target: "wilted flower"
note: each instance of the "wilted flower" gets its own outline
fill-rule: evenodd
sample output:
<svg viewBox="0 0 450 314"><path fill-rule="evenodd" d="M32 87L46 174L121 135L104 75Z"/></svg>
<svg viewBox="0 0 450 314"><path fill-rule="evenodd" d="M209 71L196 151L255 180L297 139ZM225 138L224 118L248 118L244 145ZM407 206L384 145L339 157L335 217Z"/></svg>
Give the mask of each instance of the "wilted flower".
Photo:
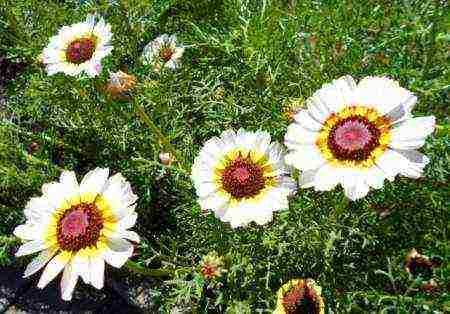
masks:
<svg viewBox="0 0 450 314"><path fill-rule="evenodd" d="M330 191L340 183L347 197L354 201L366 196L370 188L383 188L384 178L393 181L398 173L413 178L419 178L430 159L416 150L424 145L426 137L432 133L435 127L435 118L432 116L413 118L411 112L418 99L409 91L400 87L396 81L383 77L366 77L357 85L351 76L346 76L325 85L306 101L306 110L300 110L295 116L295 122L289 126L285 138L285 143L289 150L286 156L286 163L304 172L300 175L300 185L305 188L312 187L319 191Z"/></svg>
<svg viewBox="0 0 450 314"><path fill-rule="evenodd" d="M45 267L38 283L38 288L43 288L64 269L61 281L61 292L63 300L71 300L73 291L80 276L86 284L90 284L99 290L103 287L105 262L117 268L121 268L133 253L133 245L130 241L139 242L139 237L135 232L127 230L135 225L137 217L135 210L135 204L137 197L132 191L130 185L120 173L109 178L109 169L96 168L95 170L88 172L79 185L74 172L68 171L63 171L58 182L45 183L42 188L43 196L31 198L24 211L26 218L25 224L17 226L14 231L14 235L26 242L17 250L16 256L22 256L40 252L25 269L24 277L30 276Z"/></svg>
<svg viewBox="0 0 450 314"><path fill-rule="evenodd" d="M431 278L433 272L433 268L439 267L441 263L436 259L430 259L428 256L418 253L414 247L406 256L405 263L405 270L413 276L421 276L427 279Z"/></svg>
<svg viewBox="0 0 450 314"><path fill-rule="evenodd" d="M199 198L198 202L203 210L212 210L218 218L225 222L230 222L232 227L244 226L254 221L258 224L262 225L272 220L273 212L288 208L288 197L295 191L296 187L294 180L290 177L290 168L284 164L284 148L276 142L271 142L270 134L262 131L250 132L241 129L236 132L229 130L223 132L220 137L214 137L207 141L201 150L193 165L191 177L193 181Z"/></svg>
<svg viewBox="0 0 450 314"><path fill-rule="evenodd" d="M135 76L130 75L120 70L116 72L110 72L110 77L106 86L106 89L113 97L118 98L125 96L125 94L135 87L137 81Z"/></svg>
<svg viewBox="0 0 450 314"><path fill-rule="evenodd" d="M159 154L159 158L162 164L169 166L172 165L172 164L175 160L174 156L171 153L167 152L162 152Z"/></svg>
<svg viewBox="0 0 450 314"><path fill-rule="evenodd" d="M211 279L219 277L224 273L227 271L224 267L224 263L223 258L218 256L217 252L213 251L204 256L200 264L201 268L201 272L204 278L209 279Z"/></svg>
<svg viewBox="0 0 450 314"><path fill-rule="evenodd" d="M185 47L177 43L176 35L171 35L163 34L145 46L143 52L142 56L144 64L149 64L153 66L154 70L158 72L164 67L174 70L181 65L181 58L184 52Z"/></svg>
<svg viewBox="0 0 450 314"><path fill-rule="evenodd" d="M96 15L88 15L86 21L62 27L56 36L52 37L48 45L44 50L42 56L43 63L46 64L47 73L50 75L60 72L73 76L79 75L83 72L92 77L97 76L101 71L101 59L110 54L113 48L110 43L112 35L110 25L105 23L102 17L96 22Z"/></svg>
<svg viewBox="0 0 450 314"><path fill-rule="evenodd" d="M325 313L325 304L324 299L321 294L322 288L316 284L314 280L310 279L294 279L285 284L278 290L277 297L277 305L274 314L291 314L300 313L323 314Z"/></svg>

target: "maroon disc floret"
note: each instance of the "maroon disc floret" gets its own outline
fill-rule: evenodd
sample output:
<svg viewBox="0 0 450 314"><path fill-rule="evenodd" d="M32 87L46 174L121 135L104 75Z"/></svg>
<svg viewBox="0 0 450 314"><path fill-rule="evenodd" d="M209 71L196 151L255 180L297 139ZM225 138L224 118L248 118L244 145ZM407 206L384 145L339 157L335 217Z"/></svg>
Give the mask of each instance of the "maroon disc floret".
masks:
<svg viewBox="0 0 450 314"><path fill-rule="evenodd" d="M159 56L160 54L160 58L164 60L164 62L166 62L170 61L174 53L174 51L169 47L163 47L160 51Z"/></svg>
<svg viewBox="0 0 450 314"><path fill-rule="evenodd" d="M101 231L103 227L103 218L95 204L85 203L81 203L68 208L58 221L57 230L57 237L60 248L67 251L78 251L86 247L95 246L100 236Z"/></svg>
<svg viewBox="0 0 450 314"><path fill-rule="evenodd" d="M283 304L285 311L289 314L315 314L320 312L320 304L317 296L314 290L313 290L305 284L303 284L294 288L283 296Z"/></svg>
<svg viewBox="0 0 450 314"><path fill-rule="evenodd" d="M80 64L85 62L91 59L94 53L96 44L94 38L81 38L77 39L69 44L66 50L66 57L69 62L76 64Z"/></svg>
<svg viewBox="0 0 450 314"><path fill-rule="evenodd" d="M355 115L344 119L334 125L329 134L327 142L329 148L336 159L343 161L363 161L369 158L373 150L380 145L379 140L381 133L379 129L375 124L371 122L365 117Z"/></svg>
<svg viewBox="0 0 450 314"><path fill-rule="evenodd" d="M222 174L221 180L223 189L232 195L235 199L250 198L259 194L261 190L265 187L266 179L262 167L252 161L250 157L242 157L240 153L235 160L229 162Z"/></svg>

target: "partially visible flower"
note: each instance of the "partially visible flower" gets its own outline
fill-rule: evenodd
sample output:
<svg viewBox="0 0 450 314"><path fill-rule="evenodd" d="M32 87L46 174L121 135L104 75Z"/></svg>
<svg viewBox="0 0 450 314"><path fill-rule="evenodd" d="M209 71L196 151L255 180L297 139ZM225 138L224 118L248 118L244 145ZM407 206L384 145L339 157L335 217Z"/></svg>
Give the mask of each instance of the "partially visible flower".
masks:
<svg viewBox="0 0 450 314"><path fill-rule="evenodd" d="M154 70L158 72L164 67L174 70L181 65L181 58L184 52L185 47L177 43L176 35L171 35L163 34L145 46L143 52L142 56L144 64L149 64L153 66Z"/></svg>
<svg viewBox="0 0 450 314"><path fill-rule="evenodd" d="M241 129L236 132L229 130L223 132L220 137L214 137L207 141L194 161L191 177L194 183L198 197L198 201L202 210L212 210L218 218L225 222L229 222L233 228L247 225L253 221L262 225L272 220L273 212L288 208L288 198L296 189L295 181L290 177L291 169L285 165L284 160L285 151L281 145L275 142L271 142L270 134L262 131L252 132Z"/></svg>
<svg viewBox="0 0 450 314"><path fill-rule="evenodd" d="M42 60L46 67L47 73L50 75L61 72L71 76L75 76L84 72L91 77L97 76L101 71L101 60L106 56L110 54L113 48L110 42L112 35L110 25L105 23L103 17L98 20L95 15L88 15L86 21L62 27L59 31L57 35L52 37L48 45L44 50L42 54Z"/></svg>
<svg viewBox="0 0 450 314"><path fill-rule="evenodd" d="M277 305L274 314L291 314L300 313L323 314L325 313L325 301L321 294L322 290L320 286L316 284L313 279L294 279L285 284L278 290L277 297Z"/></svg>
<svg viewBox="0 0 450 314"><path fill-rule="evenodd" d="M130 75L120 70L116 72L110 72L110 77L106 86L106 91L110 93L114 98L119 98L125 96L125 93L131 91L135 86L137 81L135 76Z"/></svg>
<svg viewBox="0 0 450 314"><path fill-rule="evenodd" d="M134 226L137 216L135 209L137 197L133 192L130 185L123 176L119 173L109 177L109 169L96 168L85 175L79 185L74 172L70 171L63 171L58 182L47 183L42 186L42 196L32 198L26 206L24 212L26 219L26 223L15 227L14 234L25 242L17 251L16 256L22 256L40 252L25 269L24 277L28 277L45 267L37 286L42 289L62 271L61 288L61 296L63 300L71 300L73 291L80 276L86 284L90 284L100 290L104 284L104 276L105 262L117 268L122 267L133 253L133 245L130 241L139 242L139 237L135 232L128 230Z"/></svg>
<svg viewBox="0 0 450 314"><path fill-rule="evenodd" d="M289 100L284 106L283 109L283 113L285 117L288 121L293 121L295 116L300 110L304 108L304 102L299 98Z"/></svg>
<svg viewBox="0 0 450 314"><path fill-rule="evenodd" d="M433 268L439 267L441 263L436 259L430 259L428 256L418 253L414 247L406 257L404 266L406 271L415 277L420 276L427 280L432 277Z"/></svg>
<svg viewBox="0 0 450 314"><path fill-rule="evenodd" d="M304 188L313 187L319 191L330 191L339 184L343 187L346 196L352 200L363 198L368 194L370 188L382 189L385 178L392 182L398 174L413 178L420 178L424 168L429 162L429 158L417 151L425 142L426 137L435 130L435 117L431 116L414 118L411 112L418 99L411 92L399 86L396 81L383 77L367 77L360 81L357 85L351 76L345 76L325 85L306 101L307 109L301 110L295 115L295 122L289 126L285 138L285 143L289 150L286 156L286 163L302 171L300 178L300 186Z"/></svg>
<svg viewBox="0 0 450 314"><path fill-rule="evenodd" d="M223 258L218 256L217 252L213 251L204 256L200 264L201 268L201 272L204 278L207 279L211 279L219 277L224 273L227 271L224 267L225 266Z"/></svg>
<svg viewBox="0 0 450 314"><path fill-rule="evenodd" d="M172 164L175 160L174 156L171 153L167 152L162 152L159 154L159 158L162 164L169 166L172 165Z"/></svg>

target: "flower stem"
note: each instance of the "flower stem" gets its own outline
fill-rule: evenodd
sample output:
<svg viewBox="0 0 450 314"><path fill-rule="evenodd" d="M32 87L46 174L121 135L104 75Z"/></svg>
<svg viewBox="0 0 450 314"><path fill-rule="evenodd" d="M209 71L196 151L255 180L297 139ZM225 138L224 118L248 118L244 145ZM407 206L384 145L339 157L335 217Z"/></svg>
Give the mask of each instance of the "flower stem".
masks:
<svg viewBox="0 0 450 314"><path fill-rule="evenodd" d="M179 272L187 272L187 271L191 272L193 268L187 267L185 267L177 269L161 269L163 268L156 269L152 269L141 266L136 263L132 261L128 261L125 266L131 271L135 273L151 277L173 277Z"/></svg>
<svg viewBox="0 0 450 314"><path fill-rule="evenodd" d="M151 277L173 277L174 273L174 271L173 270L165 269L152 269L143 267L132 261L128 261L125 266L131 271L139 274L144 275Z"/></svg>
<svg viewBox="0 0 450 314"><path fill-rule="evenodd" d="M153 133L154 133L158 140L158 144L162 147L162 149L167 151L171 153L175 157L175 161L182 170L186 171L182 165L182 160L180 155L173 145L170 142L167 138L157 126L153 122L145 111L144 107L135 100L132 101L137 113L141 119Z"/></svg>

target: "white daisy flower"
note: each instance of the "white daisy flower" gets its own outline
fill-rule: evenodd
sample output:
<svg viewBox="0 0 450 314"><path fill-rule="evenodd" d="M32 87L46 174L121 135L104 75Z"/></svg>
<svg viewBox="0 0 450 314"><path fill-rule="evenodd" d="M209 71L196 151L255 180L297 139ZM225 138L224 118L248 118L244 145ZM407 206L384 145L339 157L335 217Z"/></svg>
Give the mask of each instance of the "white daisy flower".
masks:
<svg viewBox="0 0 450 314"><path fill-rule="evenodd" d="M174 70L181 65L181 58L184 52L185 47L177 43L176 35L171 35L163 34L145 46L143 52L142 56L144 64L149 64L153 66L155 71L159 72L164 66L172 70Z"/></svg>
<svg viewBox="0 0 450 314"><path fill-rule="evenodd" d="M43 63L46 64L47 73L50 75L61 72L71 76L76 76L84 72L91 77L97 76L101 71L101 59L110 54L113 48L110 42L112 35L110 25L105 23L103 17L97 21L96 15L89 15L85 22L76 23L69 26L63 26L59 31L57 35L52 37L48 45L44 50L42 56Z"/></svg>
<svg viewBox="0 0 450 314"><path fill-rule="evenodd" d="M424 145L425 138L433 132L436 119L432 116L413 118L411 112L418 99L411 92L399 86L398 82L385 77L366 77L357 85L351 76L345 76L328 84L326 84L306 101L307 109L301 110L295 115L295 122L289 126L285 138L285 143L288 148L286 163L303 171L300 180L300 187L314 187L319 191L328 191L341 184L347 197L354 201L367 195L369 188L382 188L385 178L392 182L397 174L413 178L420 177L425 166L429 163L429 159L416 150Z"/></svg>
<svg viewBox="0 0 450 314"><path fill-rule="evenodd" d="M133 244L128 241L139 242L139 237L135 232L127 230L135 225L137 217L135 210L135 204L137 197L132 191L130 185L120 173L109 178L109 169L96 168L85 175L79 185L74 172L70 171L65 171L61 174L59 182L53 182L42 185L42 196L33 198L28 202L24 211L26 218L25 224L17 226L14 231L14 235L26 242L17 250L16 256L22 256L40 252L38 256L34 258L25 270L24 277L31 276L45 266L37 286L42 289L62 271L61 290L62 299L71 300L79 275L86 284L90 284L99 290L103 287L105 262L117 268L122 267L133 253Z"/></svg>
<svg viewBox="0 0 450 314"><path fill-rule="evenodd" d="M269 133L260 131L256 132L249 132L241 129L236 132L229 130L223 132L220 137L214 137L205 143L194 163L191 176L197 192L199 204L203 210L212 210L219 219L225 222L229 222L233 228L246 225L253 221L261 225L271 221L273 212L288 208L288 198L296 189L295 181L290 177L290 168L284 164L284 150L280 144L271 141Z"/></svg>

